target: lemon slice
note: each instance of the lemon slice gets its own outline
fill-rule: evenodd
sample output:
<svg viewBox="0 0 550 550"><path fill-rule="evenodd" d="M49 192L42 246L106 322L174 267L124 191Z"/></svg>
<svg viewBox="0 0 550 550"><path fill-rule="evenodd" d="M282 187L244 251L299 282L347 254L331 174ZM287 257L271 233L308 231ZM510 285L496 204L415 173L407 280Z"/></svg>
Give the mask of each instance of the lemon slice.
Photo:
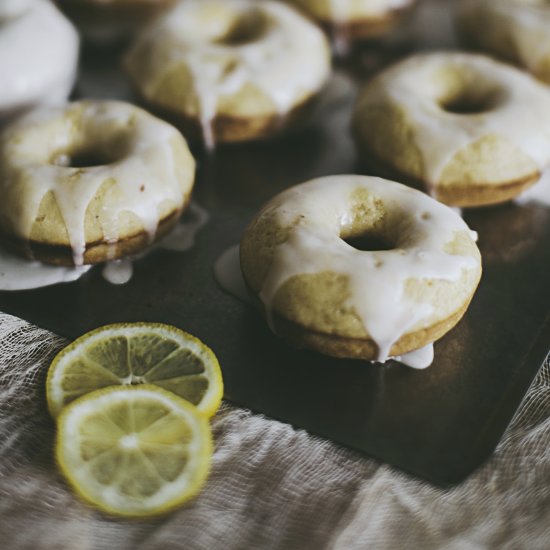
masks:
<svg viewBox="0 0 550 550"><path fill-rule="evenodd" d="M116 385L154 384L174 393L197 406L198 410L208 417L212 416L220 405L223 391L223 382L218 360L212 351L197 338L173 326L154 323L122 323L101 327L82 336L60 352L54 359L48 372L47 385L48 406L52 416L57 417L62 408L73 400L89 392L105 387Z"/></svg>
<svg viewBox="0 0 550 550"><path fill-rule="evenodd" d="M139 517L162 514L183 503L198 492L207 476L212 452L212 439L208 421L193 405L171 393L154 386L138 386L105 388L85 395L67 406L59 416L56 455L61 470L80 497L107 513L132 517Z"/></svg>

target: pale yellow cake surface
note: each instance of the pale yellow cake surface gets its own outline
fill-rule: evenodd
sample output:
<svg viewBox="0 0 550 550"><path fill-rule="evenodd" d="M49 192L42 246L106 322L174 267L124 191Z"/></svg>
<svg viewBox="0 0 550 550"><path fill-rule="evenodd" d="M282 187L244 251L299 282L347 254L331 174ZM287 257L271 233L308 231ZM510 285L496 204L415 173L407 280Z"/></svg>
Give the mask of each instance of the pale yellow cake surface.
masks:
<svg viewBox="0 0 550 550"><path fill-rule="evenodd" d="M71 263L71 250L84 246L84 262L96 262L139 251L176 222L179 214L188 203L193 184L195 163L184 140L175 129L138 108L121 102L82 101L60 108L47 108L29 115L7 128L0 137L0 187L4 197L0 209L0 230L9 245L29 254L53 263Z"/></svg>
<svg viewBox="0 0 550 550"><path fill-rule="evenodd" d="M414 56L386 70L367 84L357 103L354 115L353 129L357 144L366 166L383 166L386 173L404 181L418 184L438 199L453 206L478 206L503 202L512 198L537 181L550 160L547 148L550 143L547 127L549 123L550 95L546 89L527 75L484 57L471 54L435 53Z"/></svg>
<svg viewBox="0 0 550 550"><path fill-rule="evenodd" d="M126 69L140 96L156 111L185 127L193 124L202 128L205 134L211 133L212 141L240 141L264 136L292 119L293 112L316 96L325 83L330 71L330 48L322 32L300 14L283 4L270 1L260 3L249 0L208 0L201 2L192 0L178 5L145 31L134 44L125 60Z"/></svg>
<svg viewBox="0 0 550 550"><path fill-rule="evenodd" d="M341 257L342 252L338 245L334 249L334 261L328 259L322 271L311 271L305 256L301 270L299 266L277 288L269 304L263 303L263 307L276 332L297 344L331 355L375 359L378 348L358 310L353 295L351 275ZM400 282L405 300L432 308L433 312L398 337L391 347L391 354L396 355L422 347L438 338L458 322L470 301L481 276L480 254L465 224L463 229L450 232L449 240L443 247L446 254L469 258L471 267L462 270L455 280L417 278L403 273ZM280 260L281 249L296 241L298 233L310 225L308 214L286 217L287 201L296 197L287 192L269 202L249 225L243 236L240 250L242 271L247 285L261 304L266 284ZM403 211L397 210L369 186L369 178L356 177L357 187L350 186L350 176L331 177L334 186L338 186L338 177L343 181L342 194L351 193L349 203L349 217L339 236L343 240L365 235L395 244L395 249L374 256L379 260L391 263L393 255L406 250L408 237L403 231L414 233L408 224L400 225ZM327 257L334 246L332 242L327 241ZM386 182L391 190L396 183ZM314 187L315 180L304 186ZM426 196L425 201L434 202Z"/></svg>

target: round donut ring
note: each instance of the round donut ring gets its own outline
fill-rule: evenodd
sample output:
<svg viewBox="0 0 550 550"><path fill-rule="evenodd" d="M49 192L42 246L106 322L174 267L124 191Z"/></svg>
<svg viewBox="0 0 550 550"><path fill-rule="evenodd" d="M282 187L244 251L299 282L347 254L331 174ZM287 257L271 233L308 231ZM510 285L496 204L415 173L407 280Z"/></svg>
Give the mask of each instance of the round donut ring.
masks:
<svg viewBox="0 0 550 550"><path fill-rule="evenodd" d="M28 257L59 265L79 265L111 260L140 251L171 228L188 202L193 184L195 163L181 134L173 127L138 108L122 102L89 100L73 103L61 108L54 107L37 109L6 128L0 136L0 233L3 244Z"/></svg>
<svg viewBox="0 0 550 550"><path fill-rule="evenodd" d="M35 0L31 2L8 2L0 12L0 121L10 119L35 106L45 104L58 104L65 101L73 87L76 76L79 42L77 32L49 0Z"/></svg>
<svg viewBox="0 0 550 550"><path fill-rule="evenodd" d="M536 182L550 161L550 94L547 88L529 75L509 66L480 55L444 52L415 55L377 75L365 88L356 106L353 124L357 145L366 163L382 175L424 187L440 201L457 206L475 206L499 203L511 199Z"/></svg>
<svg viewBox="0 0 550 550"><path fill-rule="evenodd" d="M439 338L454 326L465 312L480 279L481 267L479 251L465 222L449 208L420 192L391 181L371 177L348 175L326 177L310 181L286 190L268 202L249 225L242 238L240 252L241 268L246 284L263 309L273 330L298 346L312 349L331 356L384 361L387 357L401 355L423 347Z"/></svg>
<svg viewBox="0 0 550 550"><path fill-rule="evenodd" d="M320 29L287 5L269 0L258 2L254 0L187 0L176 5L140 36L126 58L126 68L139 93L155 111L178 125L188 137L202 139L209 147L215 143L251 140L270 136L300 119L324 85L330 73L330 47Z"/></svg>
<svg viewBox="0 0 550 550"><path fill-rule="evenodd" d="M545 82L550 83L550 6L546 0L468 0L460 2L457 21L460 33L467 44L495 54L524 67Z"/></svg>

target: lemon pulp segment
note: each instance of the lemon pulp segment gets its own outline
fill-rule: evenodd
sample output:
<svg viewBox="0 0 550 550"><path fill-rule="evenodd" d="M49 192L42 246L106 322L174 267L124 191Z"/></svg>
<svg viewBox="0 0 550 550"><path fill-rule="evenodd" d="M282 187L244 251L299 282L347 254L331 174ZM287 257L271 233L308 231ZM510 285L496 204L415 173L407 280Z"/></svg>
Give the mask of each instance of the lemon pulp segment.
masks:
<svg viewBox="0 0 550 550"><path fill-rule="evenodd" d="M63 407L75 399L91 391L114 385L127 385L154 384L174 393L194 404L205 416L211 416L218 409L223 393L223 384L221 372L216 356L208 347L195 337L175 327L156 323L123 323L101 327L79 338L59 353L53 361L48 374L47 387L48 407L55 418Z"/></svg>
<svg viewBox="0 0 550 550"><path fill-rule="evenodd" d="M79 398L65 408L59 416L56 457L61 470L75 490L83 499L108 513L125 516L146 516L164 513L181 504L197 493L207 476L212 450L212 439L207 419L192 405L173 394L154 386L143 385L100 389Z"/></svg>

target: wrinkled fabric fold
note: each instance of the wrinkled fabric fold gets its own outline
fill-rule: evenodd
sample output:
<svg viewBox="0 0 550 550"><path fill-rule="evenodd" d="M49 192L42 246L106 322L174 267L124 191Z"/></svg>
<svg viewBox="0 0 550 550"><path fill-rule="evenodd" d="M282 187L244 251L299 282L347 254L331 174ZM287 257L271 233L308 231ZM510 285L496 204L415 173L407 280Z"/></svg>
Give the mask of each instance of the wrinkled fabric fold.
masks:
<svg viewBox="0 0 550 550"><path fill-rule="evenodd" d="M47 412L44 385L48 364L66 340L7 314L0 314L0 538L3 548L18 549L204 549L286 549L425 548L544 548L550 537L550 362L546 361L491 459L462 483L450 489L441 489L308 433L226 403L214 418L215 452L211 473L204 489L196 499L167 517L142 522L117 520L99 514L76 499L61 478L53 462L54 425Z"/></svg>

